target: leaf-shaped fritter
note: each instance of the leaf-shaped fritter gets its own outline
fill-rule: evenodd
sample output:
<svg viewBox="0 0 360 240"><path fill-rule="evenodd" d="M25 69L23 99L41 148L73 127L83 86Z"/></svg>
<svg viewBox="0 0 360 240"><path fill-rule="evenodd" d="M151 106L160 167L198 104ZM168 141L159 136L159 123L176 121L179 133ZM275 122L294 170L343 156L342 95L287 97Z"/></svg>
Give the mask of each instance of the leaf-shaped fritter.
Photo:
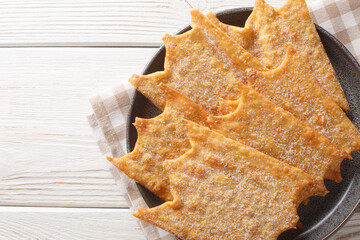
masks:
<svg viewBox="0 0 360 240"><path fill-rule="evenodd" d="M313 195L314 179L299 169L286 164L215 132L188 121L188 129L192 148L177 159L165 162L164 167L169 174L171 190L174 200L151 209L142 207L135 212L134 216L151 223L172 233L184 240L227 239L276 239L282 232L295 226L298 221L297 208L302 201Z"/></svg>
<svg viewBox="0 0 360 240"><path fill-rule="evenodd" d="M243 47L260 60L263 65L270 69L275 68L280 65L284 58L286 53L285 44L290 41L297 51L307 57L311 67L311 72L316 80L320 83L321 87L330 95L337 104L346 111L349 111L349 106L342 90L341 87L314 25L305 2L305 0L289 0L279 9L275 9L263 0L257 0L253 11L246 22L245 27L241 28L224 24L219 21L213 13L209 13L207 16L212 22L235 40Z"/></svg>
<svg viewBox="0 0 360 240"><path fill-rule="evenodd" d="M351 158L351 156L344 150L285 110L277 106L265 97L255 91L247 86L243 85L240 87L241 97L237 100L231 103L237 106L235 111L227 115L221 116L209 116L208 121L211 129L220 133L227 137L252 147L263 153L287 163L302 170L317 179L319 186L318 196L328 193L324 184L324 178L333 180L338 182L341 181L340 164L344 158Z"/></svg>
<svg viewBox="0 0 360 240"><path fill-rule="evenodd" d="M161 82L171 87L187 96L203 108L214 115L219 115L219 97L234 100L238 98L238 83L247 81L244 72L247 68L251 67L256 69L265 70L258 60L240 46L233 40L215 26L203 15L197 10L192 10L192 25L193 29L183 34L175 36L167 35L163 38L166 48L165 66L163 71L141 76L134 74L129 80L132 84L160 109L165 107L165 96L157 86Z"/></svg>
<svg viewBox="0 0 360 240"><path fill-rule="evenodd" d="M173 200L172 196L170 192L168 177L162 166L163 162L167 159L173 159L178 157L190 149L190 143L187 134L186 125L180 121L184 118L193 121L202 125L207 126L206 122L208 113L190 100L176 91L165 85L161 84L158 86L164 93L166 97L166 106L164 112L160 115L151 119L143 119L137 118L134 124L138 132L138 138L135 147L132 152L120 158L108 158L116 167L132 179L139 183L166 201Z"/></svg>
<svg viewBox="0 0 360 240"><path fill-rule="evenodd" d="M338 145L345 149L349 153L360 149L360 134L350 120L342 110L320 86L318 82L313 80L313 76L310 72L309 61L302 55L297 53L289 43L285 58L283 62L278 68L267 71L259 71L252 69L248 69L247 74L249 86L269 99L277 105L288 111L299 119L308 124L320 133Z"/></svg>

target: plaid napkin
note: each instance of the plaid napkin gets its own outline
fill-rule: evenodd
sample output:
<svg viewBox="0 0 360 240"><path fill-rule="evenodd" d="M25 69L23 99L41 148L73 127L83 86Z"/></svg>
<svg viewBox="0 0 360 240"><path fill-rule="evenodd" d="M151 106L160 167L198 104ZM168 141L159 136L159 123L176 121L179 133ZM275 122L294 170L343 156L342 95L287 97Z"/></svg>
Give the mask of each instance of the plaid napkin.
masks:
<svg viewBox="0 0 360 240"><path fill-rule="evenodd" d="M332 34L345 45L348 50L354 55L358 62L360 58L360 0L324 0L322 1L317 1L313 3L308 5L313 21L328 31Z"/></svg>
<svg viewBox="0 0 360 240"><path fill-rule="evenodd" d="M92 129L98 145L102 153L106 156L121 157L126 153L126 122L130 101L133 95L134 89L128 85L121 85L100 92L89 100L93 109L93 113L87 118ZM318 24L337 37L359 61L360 57L360 0L320 0L309 4L309 8L314 22ZM130 208L133 212L137 207L146 205L134 181L130 179L116 168L110 163L108 163L111 172L128 202ZM147 239L153 240L155 239L164 240L177 239L174 236L148 223L139 220L139 223L142 228Z"/></svg>

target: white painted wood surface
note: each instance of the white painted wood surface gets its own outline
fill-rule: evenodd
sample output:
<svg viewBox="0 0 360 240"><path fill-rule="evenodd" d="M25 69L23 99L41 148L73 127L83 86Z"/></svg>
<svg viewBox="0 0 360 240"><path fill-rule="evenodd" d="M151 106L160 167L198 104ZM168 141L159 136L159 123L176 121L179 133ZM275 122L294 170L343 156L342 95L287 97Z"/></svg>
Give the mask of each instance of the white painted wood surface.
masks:
<svg viewBox="0 0 360 240"><path fill-rule="evenodd" d="M134 217L132 217L128 209L100 209L58 208L36 208L0 207L0 239L14 240L25 239L43 239L60 240L77 239L82 240L86 239L127 240L143 240L145 238Z"/></svg>
<svg viewBox="0 0 360 240"><path fill-rule="evenodd" d="M93 0L32 0L28 1L20 0L2 0L0 4L0 46L15 46L19 45L34 46L158 46L162 44L161 38L166 33L175 33L184 26L189 24L189 15L190 5L206 12L210 10L217 11L237 7L247 7L253 5L254 0L228 0L224 1L212 0L207 1L189 0L155 0L151 1ZM268 2L275 6L280 6L285 0L269 0Z"/></svg>
<svg viewBox="0 0 360 240"><path fill-rule="evenodd" d="M112 176L107 170L104 157L100 154L87 122L86 116L91 112L88 98L100 90L126 81L132 72L140 72L143 67L156 49L148 48L2 48L0 52L0 66L1 78L7 80L0 83L0 111L2 116L0 120L0 140L1 144L0 153L4 158L0 163L0 205L33 206L127 207L123 198L118 192Z"/></svg>
<svg viewBox="0 0 360 240"><path fill-rule="evenodd" d="M88 99L91 95L105 88L122 83L127 84L128 77L133 73L140 73L148 60L161 44L161 37L165 32L174 33L189 23L189 4L206 12L210 10L216 11L237 7L252 6L253 0L200 1L192 0L117 1L79 0L34 0L28 1L14 0L0 1L0 47L0 89L0 207L0 239L144 239L143 235L127 207L126 203L107 168L105 160L98 150L85 116L91 111ZM358 213L331 239L360 239L360 213ZM270 0L271 4L280 6L283 0Z"/></svg>

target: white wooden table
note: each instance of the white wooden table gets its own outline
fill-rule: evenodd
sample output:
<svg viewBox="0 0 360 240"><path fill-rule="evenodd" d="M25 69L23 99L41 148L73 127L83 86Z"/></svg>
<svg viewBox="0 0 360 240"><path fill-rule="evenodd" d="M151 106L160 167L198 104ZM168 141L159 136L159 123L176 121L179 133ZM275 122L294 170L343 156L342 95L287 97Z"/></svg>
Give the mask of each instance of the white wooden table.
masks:
<svg viewBox="0 0 360 240"><path fill-rule="evenodd" d="M100 154L85 117L91 112L88 98L100 90L122 82L126 83L132 73L140 73L148 60L161 44L161 37L166 33L174 33L190 22L188 3L206 12L253 5L253 1L245 0L210 1L171 0L133 1L109 0L34 0L30 1L12 0L2 0L0 4L0 193L0 239L146 239L131 214L125 201L106 166L104 157ZM360 213L354 215L351 219L332 239L360 239ZM284 1L271 0L271 5L278 6Z"/></svg>

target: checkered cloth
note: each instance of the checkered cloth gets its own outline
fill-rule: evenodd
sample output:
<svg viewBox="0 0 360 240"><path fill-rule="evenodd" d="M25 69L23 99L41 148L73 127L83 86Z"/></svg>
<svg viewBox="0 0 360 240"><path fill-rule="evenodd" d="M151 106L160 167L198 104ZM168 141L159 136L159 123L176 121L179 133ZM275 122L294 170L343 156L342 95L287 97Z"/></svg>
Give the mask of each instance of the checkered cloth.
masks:
<svg viewBox="0 0 360 240"><path fill-rule="evenodd" d="M106 156L121 157L126 153L126 121L130 103L134 90L133 88L126 85L121 85L102 91L90 99L91 104L94 112L87 118L92 129L98 145L102 153ZM310 4L309 7L314 22L321 26L337 37L352 53L359 62L360 55L360 0L319 0ZM108 163L111 172L128 202L130 208L133 212L137 207L146 205L134 181L130 179L113 166L112 164ZM176 239L174 236L164 231L145 222L139 220L139 223L142 228L147 239L158 239L165 240Z"/></svg>
<svg viewBox="0 0 360 240"><path fill-rule="evenodd" d="M346 46L346 47L356 58L359 62L360 56L360 0L325 0L321 1L317 1L308 5L313 21L328 31L332 34Z"/></svg>

